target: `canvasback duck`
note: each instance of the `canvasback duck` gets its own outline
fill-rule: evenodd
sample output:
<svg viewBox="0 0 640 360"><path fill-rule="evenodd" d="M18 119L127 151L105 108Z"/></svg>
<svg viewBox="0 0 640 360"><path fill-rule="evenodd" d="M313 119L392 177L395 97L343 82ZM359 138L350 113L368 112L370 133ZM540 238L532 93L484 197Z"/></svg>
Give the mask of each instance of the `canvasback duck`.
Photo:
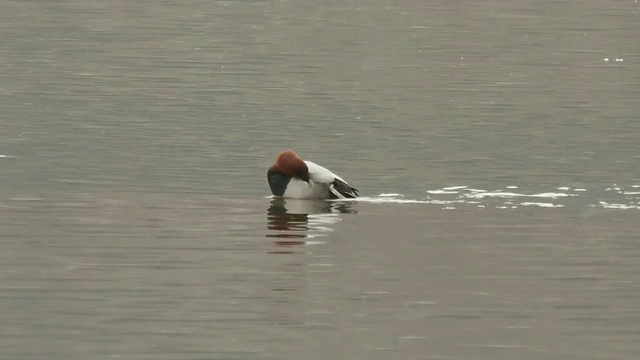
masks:
<svg viewBox="0 0 640 360"><path fill-rule="evenodd" d="M267 178L272 194L279 197L303 199L342 199L355 198L359 195L357 189L353 188L343 179L329 170L312 162L302 160L293 150L287 150L279 154L275 162L269 169L267 173Z"/></svg>

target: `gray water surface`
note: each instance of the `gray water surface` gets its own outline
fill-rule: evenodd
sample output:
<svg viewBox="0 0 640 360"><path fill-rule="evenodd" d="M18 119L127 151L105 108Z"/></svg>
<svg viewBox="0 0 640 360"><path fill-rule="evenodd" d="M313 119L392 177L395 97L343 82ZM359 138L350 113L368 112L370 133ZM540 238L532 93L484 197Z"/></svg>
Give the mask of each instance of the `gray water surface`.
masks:
<svg viewBox="0 0 640 360"><path fill-rule="evenodd" d="M229 1L207 2L141 1L34 1L0 1L0 349L2 359L635 359L640 351L640 146L639 5L633 1L480 1ZM350 202L271 199L264 174L280 151L289 149L338 173L358 189L364 198Z"/></svg>

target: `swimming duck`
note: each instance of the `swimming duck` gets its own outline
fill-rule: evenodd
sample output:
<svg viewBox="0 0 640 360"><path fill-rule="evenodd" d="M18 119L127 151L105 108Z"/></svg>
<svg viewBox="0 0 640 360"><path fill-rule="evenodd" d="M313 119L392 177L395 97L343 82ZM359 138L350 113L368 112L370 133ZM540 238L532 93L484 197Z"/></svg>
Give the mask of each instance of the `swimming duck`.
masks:
<svg viewBox="0 0 640 360"><path fill-rule="evenodd" d="M310 161L303 161L293 150L287 150L282 152L278 155L274 164L268 169L267 178L272 194L279 197L302 199L346 199L358 197L358 191L347 183L344 179L325 168Z"/></svg>

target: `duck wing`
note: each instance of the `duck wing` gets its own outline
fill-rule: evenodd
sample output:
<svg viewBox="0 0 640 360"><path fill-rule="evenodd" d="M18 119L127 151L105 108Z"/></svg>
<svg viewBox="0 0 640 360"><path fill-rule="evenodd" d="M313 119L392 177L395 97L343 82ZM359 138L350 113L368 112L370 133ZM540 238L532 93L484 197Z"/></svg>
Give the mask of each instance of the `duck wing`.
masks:
<svg viewBox="0 0 640 360"><path fill-rule="evenodd" d="M358 190L352 187L347 183L344 180L336 178L329 188L330 192L338 198L344 199L355 198L359 197Z"/></svg>
<svg viewBox="0 0 640 360"><path fill-rule="evenodd" d="M309 161L304 161L308 168L309 172L309 179L314 182L327 184L329 186L329 190L336 198L341 199L355 198L358 197L358 190L352 187L343 179L329 170L319 165Z"/></svg>

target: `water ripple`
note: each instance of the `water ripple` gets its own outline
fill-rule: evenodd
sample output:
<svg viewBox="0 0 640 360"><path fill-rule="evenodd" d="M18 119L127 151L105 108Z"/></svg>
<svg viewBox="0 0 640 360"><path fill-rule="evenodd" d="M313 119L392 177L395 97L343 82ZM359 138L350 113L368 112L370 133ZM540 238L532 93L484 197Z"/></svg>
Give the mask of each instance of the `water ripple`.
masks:
<svg viewBox="0 0 640 360"><path fill-rule="evenodd" d="M626 186L614 185L600 189L589 190L577 187L562 186L541 191L527 190L515 185L504 186L504 189L490 190L473 188L465 185L446 186L441 188L426 190L427 195L421 199L410 199L399 193L382 193L376 196L358 198L353 201L373 203L422 204L443 205L445 209L456 209L456 206L471 205L481 208L513 209L523 207L558 208L571 206L596 207L621 210L640 209L640 185L635 184Z"/></svg>

